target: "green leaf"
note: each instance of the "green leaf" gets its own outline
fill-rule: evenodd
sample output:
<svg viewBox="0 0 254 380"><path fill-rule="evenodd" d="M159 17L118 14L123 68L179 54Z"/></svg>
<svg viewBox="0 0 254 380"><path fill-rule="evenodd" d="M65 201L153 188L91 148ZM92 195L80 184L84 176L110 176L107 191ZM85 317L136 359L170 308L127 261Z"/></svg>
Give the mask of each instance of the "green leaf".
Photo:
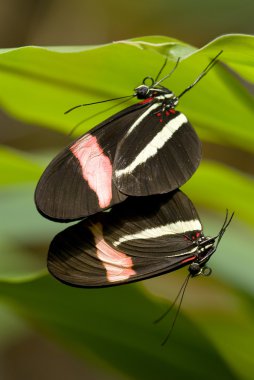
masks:
<svg viewBox="0 0 254 380"><path fill-rule="evenodd" d="M0 225L0 279L10 282L19 282L28 281L46 274L46 258L49 242L57 232L63 229L63 225L51 222L42 217L37 211L33 200L35 183L33 184L21 184L14 186L5 186L0 189L0 206L2 222Z"/></svg>
<svg viewBox="0 0 254 380"><path fill-rule="evenodd" d="M53 49L29 47L8 50L4 49L0 57L1 103L6 110L16 117L34 123L67 132L76 124L85 118L89 118L98 112L106 111L83 124L83 133L114 111L107 105L93 106L77 110L68 115L64 115L65 111L74 105L108 99L117 96L131 95L134 89L147 75L156 76L166 56L169 60L167 73L179 56L182 60L175 74L164 83L178 94L195 80L210 60L223 48L220 60L248 80L253 82L254 74L254 37L245 35L227 35L216 39L200 50L179 41L165 37L147 37L115 43L98 47L90 47L82 50L70 48ZM193 90L181 99L180 108L199 129L200 137L210 141L218 141L222 144L235 146L245 150L253 151L254 143L253 121L253 98L243 84L225 67L218 64ZM123 107L116 106L114 112Z"/></svg>
<svg viewBox="0 0 254 380"><path fill-rule="evenodd" d="M34 162L32 157L10 149L4 147L0 147L0 162L1 170L0 185L6 185L31 182L35 181L39 177L41 170L40 166Z"/></svg>
<svg viewBox="0 0 254 380"><path fill-rule="evenodd" d="M62 285L48 277L28 283L16 285L4 284L0 285L1 296L9 303L13 305L23 316L48 329L51 333L72 346L83 356L93 361L99 358L109 367L113 367L135 379L148 379L162 378L168 373L172 379L208 379L220 378L233 380L237 379L230 367L217 352L216 347L207 340L200 329L189 320L182 318L178 323L170 342L162 348L160 344L168 330L168 322L164 325L153 326L152 322L164 309L157 300L149 298L134 285L99 290L77 289Z"/></svg>
<svg viewBox="0 0 254 380"><path fill-rule="evenodd" d="M253 319L254 315L253 300L253 295L252 297L238 289L225 284L223 280L219 281L213 276L206 278L197 278L190 281L184 300L182 307L186 311L188 316L196 323L209 340L216 348L218 352L238 376L239 379L252 380L254 368L253 351L253 347L252 343L254 335ZM173 277L178 277L178 283L184 282L184 275L179 279L181 272L173 274L145 282L145 285L149 290L158 295L164 294L164 296L172 299L177 291L176 289L171 289L174 283ZM214 377L217 377L216 368L216 363L214 363ZM213 262L216 260L214 256ZM217 255L217 260L220 260Z"/></svg>
<svg viewBox="0 0 254 380"><path fill-rule="evenodd" d="M221 164L215 162L203 160L199 168L190 181L189 181L182 187L183 191L187 193L196 206L200 205L215 211L220 211L224 212L227 209L236 214L235 218L242 220L253 226L254 224L254 204L251 199L254 199L254 183L252 177L244 175L240 172Z"/></svg>

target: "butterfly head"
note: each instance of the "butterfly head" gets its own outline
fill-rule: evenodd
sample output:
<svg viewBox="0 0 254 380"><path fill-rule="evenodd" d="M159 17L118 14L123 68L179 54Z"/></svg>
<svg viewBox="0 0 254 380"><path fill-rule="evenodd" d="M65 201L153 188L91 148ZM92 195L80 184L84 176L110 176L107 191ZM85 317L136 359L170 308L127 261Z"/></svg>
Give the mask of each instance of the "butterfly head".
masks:
<svg viewBox="0 0 254 380"><path fill-rule="evenodd" d="M215 251L217 247L215 245L215 238L206 237L202 235L196 240L195 244L197 245L196 259L190 264L189 269L189 271L192 277L194 277L202 274L203 275L207 276L211 274L211 269L205 266L205 265Z"/></svg>
<svg viewBox="0 0 254 380"><path fill-rule="evenodd" d="M154 98L162 95L165 99L176 98L173 92L165 87L162 86L157 83L159 82L156 83L152 77L147 77L143 79L143 84L134 89L134 93L137 98L139 99L143 99Z"/></svg>
<svg viewBox="0 0 254 380"><path fill-rule="evenodd" d="M189 267L189 271L192 277L200 275L209 276L212 272L211 268L210 268L205 265L213 254L217 249L219 243L227 228L231 222L234 215L233 212L229 218L228 213L227 209L225 219L223 224L219 232L216 236L212 237L206 237L202 234L196 233L196 241L193 241L194 245L195 243L197 247L196 257L195 260L191 263Z"/></svg>

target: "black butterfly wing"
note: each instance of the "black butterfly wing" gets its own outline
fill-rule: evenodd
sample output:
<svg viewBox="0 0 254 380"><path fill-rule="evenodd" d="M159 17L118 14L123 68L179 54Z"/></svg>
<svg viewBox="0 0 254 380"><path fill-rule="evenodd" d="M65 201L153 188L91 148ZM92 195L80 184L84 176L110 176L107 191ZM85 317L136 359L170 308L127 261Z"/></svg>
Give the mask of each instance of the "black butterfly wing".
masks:
<svg viewBox="0 0 254 380"><path fill-rule="evenodd" d="M102 213L68 228L56 236L50 245L48 259L48 267L53 276L65 283L76 286L85 287L112 286L142 280L175 270L189 263L195 259L196 246L191 237L201 233L202 229L196 210L188 198L178 190L170 194L159 195L151 197L129 198L121 204L117 205L108 212Z"/></svg>
<svg viewBox="0 0 254 380"><path fill-rule="evenodd" d="M138 196L164 193L169 192L183 185L193 174L196 170L201 160L201 143L196 133L184 115L178 111L172 110L161 113L162 104L154 102L136 121L123 137L121 144L118 145L114 162L114 172L113 177L118 190L128 195L134 195Z"/></svg>
<svg viewBox="0 0 254 380"><path fill-rule="evenodd" d="M123 137L129 126L133 123L133 119L138 118L146 105L136 104L114 115L79 138L57 155L49 165L44 172L38 183L35 193L35 201L38 211L49 219L65 221L79 219L98 212L124 200L127 197L117 189L112 179L113 171L113 163L117 146Z"/></svg>

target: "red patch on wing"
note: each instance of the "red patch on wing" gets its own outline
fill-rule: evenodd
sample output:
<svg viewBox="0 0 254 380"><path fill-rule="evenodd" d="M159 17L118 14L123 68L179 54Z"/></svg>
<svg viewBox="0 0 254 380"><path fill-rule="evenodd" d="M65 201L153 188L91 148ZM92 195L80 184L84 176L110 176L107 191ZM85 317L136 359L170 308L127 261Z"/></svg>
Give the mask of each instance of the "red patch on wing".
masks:
<svg viewBox="0 0 254 380"><path fill-rule="evenodd" d="M132 269L133 265L132 258L128 256L124 253L117 250L109 246L103 237L102 225L99 223L93 225L89 228L93 234L95 240L95 244L97 249L96 254L99 259L102 263L106 270L107 276L107 281L112 282L123 281L136 274L136 272Z"/></svg>
<svg viewBox="0 0 254 380"><path fill-rule="evenodd" d="M98 142L96 137L88 134L82 138L77 141L70 149L74 155L79 161L82 171L83 178L87 181L89 186L97 195L100 207L104 208L109 206L112 198L112 165L109 158L104 153Z"/></svg>
<svg viewBox="0 0 254 380"><path fill-rule="evenodd" d="M190 257L180 262L182 263L182 264L187 262L192 261L197 258L195 257L197 256L194 256Z"/></svg>
<svg viewBox="0 0 254 380"><path fill-rule="evenodd" d="M148 98L140 102L138 103L140 104L144 104L149 103L155 98L151 97L149 98Z"/></svg>

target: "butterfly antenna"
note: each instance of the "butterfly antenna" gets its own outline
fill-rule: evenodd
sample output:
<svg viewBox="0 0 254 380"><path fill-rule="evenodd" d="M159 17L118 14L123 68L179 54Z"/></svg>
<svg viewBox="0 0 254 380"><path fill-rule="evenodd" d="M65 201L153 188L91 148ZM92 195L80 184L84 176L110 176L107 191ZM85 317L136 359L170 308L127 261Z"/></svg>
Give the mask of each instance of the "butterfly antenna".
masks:
<svg viewBox="0 0 254 380"><path fill-rule="evenodd" d="M181 93L176 97L179 99L181 97L198 83L212 68L214 65L218 63L218 58L223 52L223 50L221 50L209 63L206 67L196 79L193 83L189 86Z"/></svg>
<svg viewBox="0 0 254 380"><path fill-rule="evenodd" d="M174 301L170 306L159 318L154 321L155 324L159 323L162 319L163 320L174 307L183 290L186 286L186 281L188 284L188 280L189 274L184 281Z"/></svg>
<svg viewBox="0 0 254 380"><path fill-rule="evenodd" d="M218 240L216 246L216 250L218 246L220 242L220 241L229 225L231 222L234 216L234 211L231 215L229 219L228 218L228 210L226 210L226 216L222 227L218 235L216 236L218 236Z"/></svg>
<svg viewBox="0 0 254 380"><path fill-rule="evenodd" d="M167 64L168 60L168 57L167 57L164 62L155 79L155 81L156 83L158 79L164 69Z"/></svg>
<svg viewBox="0 0 254 380"><path fill-rule="evenodd" d="M136 96L134 95L128 95L130 96L126 96L115 98L99 101L85 104L81 104L73 107L64 112L64 114L67 114L78 108L91 105L103 103L117 100L129 98L130 99Z"/></svg>
<svg viewBox="0 0 254 380"><path fill-rule="evenodd" d="M69 137L72 136L72 135L77 128L85 122L99 115L109 111L122 104L128 101L130 99L126 99L104 110L98 112L89 117L84 119L75 125L69 133L68 135Z"/></svg>
<svg viewBox="0 0 254 380"><path fill-rule="evenodd" d="M177 297L178 298L181 293L180 300L180 301L176 312L173 320L172 324L168 333L164 339L161 344L163 346L166 344L170 337L174 327L180 311L183 299L189 280L191 276L191 274L189 273L185 280Z"/></svg>
<svg viewBox="0 0 254 380"><path fill-rule="evenodd" d="M160 70L156 78L154 86L157 86L166 79L171 76L176 69L179 63L180 59L180 58L179 56L175 64L175 65L172 70L171 70L169 74L168 74L158 81L157 80L159 76L163 70L167 63L168 58L167 60L166 58L166 61L164 63L164 64Z"/></svg>

